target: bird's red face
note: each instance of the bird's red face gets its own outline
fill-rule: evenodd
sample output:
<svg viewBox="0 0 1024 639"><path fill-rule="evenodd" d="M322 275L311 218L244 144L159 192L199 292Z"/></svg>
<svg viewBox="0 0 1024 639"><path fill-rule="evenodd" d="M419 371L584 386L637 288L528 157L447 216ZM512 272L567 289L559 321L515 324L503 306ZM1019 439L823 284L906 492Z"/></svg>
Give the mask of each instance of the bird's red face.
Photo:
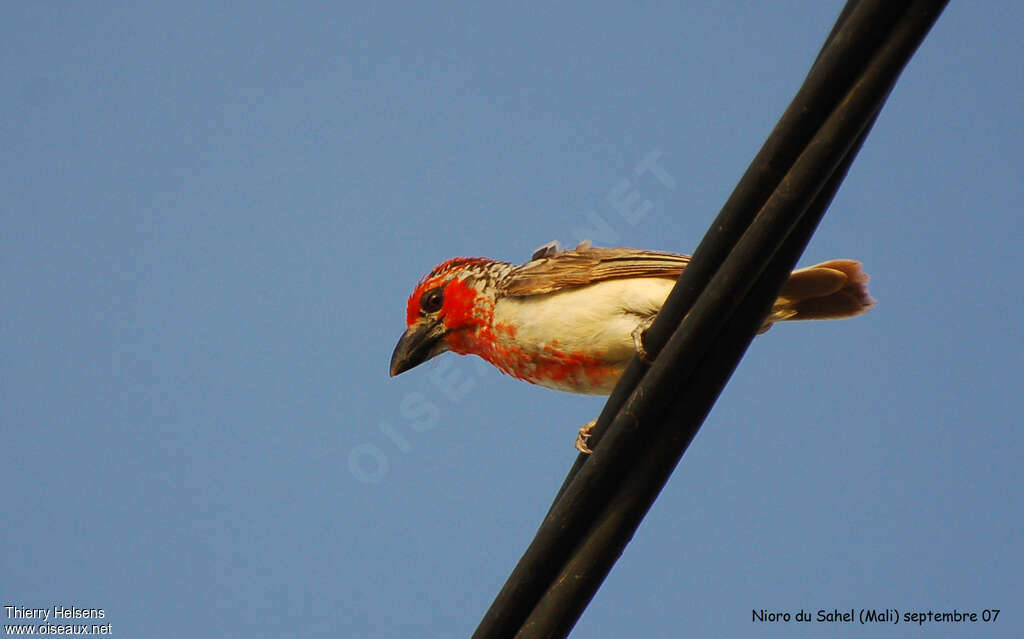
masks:
<svg viewBox="0 0 1024 639"><path fill-rule="evenodd" d="M407 302L407 328L395 348L390 363L390 375L395 376L449 350L464 353L468 337L489 324L494 302L482 293L481 283L478 279L481 268L491 261L480 258L455 258L439 265L419 282Z"/></svg>

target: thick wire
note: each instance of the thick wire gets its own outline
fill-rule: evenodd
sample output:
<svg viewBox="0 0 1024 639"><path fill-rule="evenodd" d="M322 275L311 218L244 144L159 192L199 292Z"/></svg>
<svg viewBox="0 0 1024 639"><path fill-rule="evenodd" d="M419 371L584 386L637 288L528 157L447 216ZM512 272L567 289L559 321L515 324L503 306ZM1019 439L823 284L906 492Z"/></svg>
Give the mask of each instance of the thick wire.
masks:
<svg viewBox="0 0 1024 639"><path fill-rule="evenodd" d="M597 428L608 440L589 459L578 460L534 540L477 629L475 637L562 636L570 630L664 484L757 329L767 309L820 219L896 78L941 11L946 2L902 2L849 1L804 84L705 237L644 342L648 352L657 353L668 342L649 375L645 366L633 362L603 412Z"/></svg>

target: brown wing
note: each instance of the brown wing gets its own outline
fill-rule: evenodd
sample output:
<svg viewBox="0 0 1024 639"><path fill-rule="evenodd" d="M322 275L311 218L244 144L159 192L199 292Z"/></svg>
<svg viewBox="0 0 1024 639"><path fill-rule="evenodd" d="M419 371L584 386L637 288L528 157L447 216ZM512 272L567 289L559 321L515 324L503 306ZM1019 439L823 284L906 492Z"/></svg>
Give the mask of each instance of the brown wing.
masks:
<svg viewBox="0 0 1024 639"><path fill-rule="evenodd" d="M575 249L559 252L547 245L536 252L533 260L515 268L499 283L508 295L517 296L548 293L568 288L577 287L607 280L636 277L653 277L669 279L676 279L690 261L690 256L662 252L623 248L592 248L583 243Z"/></svg>

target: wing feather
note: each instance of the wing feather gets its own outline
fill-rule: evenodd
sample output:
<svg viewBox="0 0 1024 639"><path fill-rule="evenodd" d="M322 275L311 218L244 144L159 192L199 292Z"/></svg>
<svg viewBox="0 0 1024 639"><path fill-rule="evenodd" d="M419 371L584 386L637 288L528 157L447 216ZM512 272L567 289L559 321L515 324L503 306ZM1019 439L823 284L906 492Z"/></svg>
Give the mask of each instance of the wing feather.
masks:
<svg viewBox="0 0 1024 639"><path fill-rule="evenodd" d="M549 293L608 280L638 277L652 277L676 280L690 260L689 256L663 252L624 248L593 248L581 243L576 249L558 252L547 245L534 254L535 259L513 269L502 281L500 285L508 295L519 296Z"/></svg>

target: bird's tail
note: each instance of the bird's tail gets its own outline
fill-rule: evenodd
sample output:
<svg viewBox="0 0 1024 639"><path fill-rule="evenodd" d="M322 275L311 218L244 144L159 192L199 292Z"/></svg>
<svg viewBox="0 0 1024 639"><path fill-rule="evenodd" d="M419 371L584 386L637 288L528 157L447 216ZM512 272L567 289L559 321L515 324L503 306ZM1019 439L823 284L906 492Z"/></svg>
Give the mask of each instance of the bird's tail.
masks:
<svg viewBox="0 0 1024 639"><path fill-rule="evenodd" d="M835 319L851 317L867 312L875 303L868 291L867 284L869 277L862 269L858 260L837 259L794 271L783 287L761 331L767 330L774 322L781 321L824 319Z"/></svg>

